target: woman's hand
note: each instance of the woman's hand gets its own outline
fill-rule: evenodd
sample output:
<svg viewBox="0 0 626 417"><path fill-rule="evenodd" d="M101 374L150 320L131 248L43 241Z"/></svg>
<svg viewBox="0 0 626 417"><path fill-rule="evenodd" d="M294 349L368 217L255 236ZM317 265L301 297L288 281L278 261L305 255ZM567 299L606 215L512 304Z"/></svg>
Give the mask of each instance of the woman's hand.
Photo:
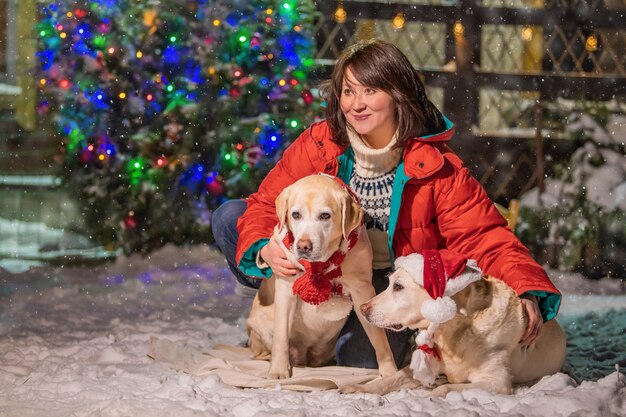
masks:
<svg viewBox="0 0 626 417"><path fill-rule="evenodd" d="M301 272L287 257L283 250L276 241L273 236L269 241L270 242L260 250L260 255L264 262L268 264L272 270L273 273L280 277L291 277L295 275L299 272Z"/></svg>
<svg viewBox="0 0 626 417"><path fill-rule="evenodd" d="M520 341L521 347L529 347L536 340L540 333L543 324L543 320L539 306L537 297L532 295L523 295L520 297L524 313L528 319L526 330Z"/></svg>

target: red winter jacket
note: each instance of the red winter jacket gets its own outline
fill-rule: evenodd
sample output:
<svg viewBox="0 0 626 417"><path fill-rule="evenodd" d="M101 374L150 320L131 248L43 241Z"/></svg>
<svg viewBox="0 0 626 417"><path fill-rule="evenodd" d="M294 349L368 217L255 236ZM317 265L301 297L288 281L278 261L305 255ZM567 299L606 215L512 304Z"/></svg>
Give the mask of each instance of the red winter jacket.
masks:
<svg viewBox="0 0 626 417"><path fill-rule="evenodd" d="M449 249L475 260L484 272L502 279L519 294L530 293L539 297L539 303L544 319L548 320L556 315L560 302L560 293L550 281L545 272L531 257L528 251L515 236L484 190L445 143L453 136L453 125L446 119L447 129L441 133L412 139L407 142L400 165L397 169L391 199L389 226L389 246L392 263L395 257L403 256L426 249ZM272 274L269 268L261 270L256 266L256 254L267 243L278 220L275 211L274 200L283 189L302 177L320 172L338 176L348 185L354 163L351 149L337 145L331 140L332 134L325 121L313 125L300 135L285 151L281 159L262 182L258 191L249 197L247 210L238 221L239 238L236 257L239 268L248 275L268 277Z"/></svg>

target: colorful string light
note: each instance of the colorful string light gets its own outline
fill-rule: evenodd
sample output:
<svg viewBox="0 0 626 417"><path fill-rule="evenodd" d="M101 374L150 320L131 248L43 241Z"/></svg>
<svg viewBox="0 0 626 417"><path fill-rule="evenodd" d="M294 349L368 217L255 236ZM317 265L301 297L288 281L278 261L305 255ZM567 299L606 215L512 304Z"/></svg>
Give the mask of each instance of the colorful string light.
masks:
<svg viewBox="0 0 626 417"><path fill-rule="evenodd" d="M102 220L102 230L116 230L121 223L126 229L151 235L146 225L156 205L139 209L145 201L158 201L171 205L183 195L211 209L225 198L249 194L285 147L316 114L317 105L308 85L308 78L313 64L313 38L308 29L313 27L315 8L312 1L249 1L233 12L229 1L188 0L194 14L179 13L179 1L139 2L132 0L59 0L41 7L41 20L37 23L39 71L37 80L43 96L37 111L54 111L64 146L65 167L74 173L66 177L80 190L99 190L116 193L123 210L109 199L93 205ZM133 247L138 248L147 243L138 237Z"/></svg>

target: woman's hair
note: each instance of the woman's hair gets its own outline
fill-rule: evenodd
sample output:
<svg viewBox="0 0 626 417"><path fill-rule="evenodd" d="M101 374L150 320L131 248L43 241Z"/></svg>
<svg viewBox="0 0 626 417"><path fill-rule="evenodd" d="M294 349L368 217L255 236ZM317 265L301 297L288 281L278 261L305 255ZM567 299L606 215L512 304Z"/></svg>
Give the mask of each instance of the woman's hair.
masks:
<svg viewBox="0 0 626 417"><path fill-rule="evenodd" d="M333 134L333 141L344 146L349 143L346 128L346 120L340 108L340 100L345 71L349 68L357 80L363 85L384 91L392 97L396 105L396 123L398 130L398 140L397 147L403 147L408 139L442 131L446 128L442 115L428 99L419 74L407 58L396 46L381 40L370 40L356 43L345 49L335 66L331 78L323 83L321 87L322 96L326 102L326 120Z"/></svg>

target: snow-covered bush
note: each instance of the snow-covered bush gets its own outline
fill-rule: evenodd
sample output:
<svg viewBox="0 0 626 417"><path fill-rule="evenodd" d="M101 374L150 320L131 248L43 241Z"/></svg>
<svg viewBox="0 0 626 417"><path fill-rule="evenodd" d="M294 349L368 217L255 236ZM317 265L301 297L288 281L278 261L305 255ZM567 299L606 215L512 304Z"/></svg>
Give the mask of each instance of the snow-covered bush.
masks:
<svg viewBox="0 0 626 417"><path fill-rule="evenodd" d="M608 276L624 277L626 273L626 162L624 143L626 136L626 116L602 112L578 112L572 111L565 118L568 122L564 130L569 138L582 144L572 155L567 164L555 168L556 176L546 179L544 192L535 187L522 197L520 203L520 221L516 230L517 235L529 248L537 259L561 270L580 271L593 278Z"/></svg>

